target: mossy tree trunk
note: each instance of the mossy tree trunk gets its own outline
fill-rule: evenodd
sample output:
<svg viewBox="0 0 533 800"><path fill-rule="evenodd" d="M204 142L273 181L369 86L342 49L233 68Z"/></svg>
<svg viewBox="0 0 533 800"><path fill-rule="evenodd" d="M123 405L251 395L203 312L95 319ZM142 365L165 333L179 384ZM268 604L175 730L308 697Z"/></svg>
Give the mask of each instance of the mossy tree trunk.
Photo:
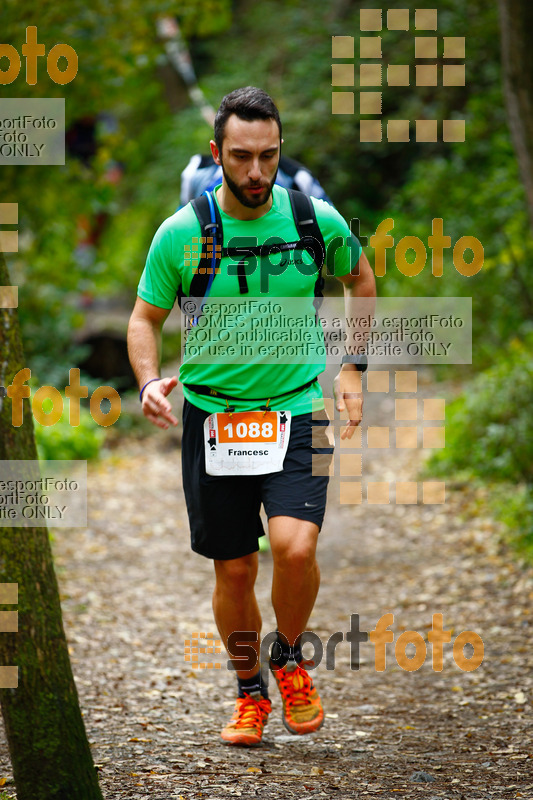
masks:
<svg viewBox="0 0 533 800"><path fill-rule="evenodd" d="M18 666L18 688L0 688L0 701L14 773L18 800L102 800L95 769L80 710L63 627L58 588L46 527L0 527L0 583L18 584L18 606L1 606L5 610L18 609L18 632L0 633L0 666ZM33 460L37 458L29 400L24 400L24 422L19 428L11 425L11 401L0 396L0 460ZM0 315L0 384L7 386L17 372L25 366L16 309L1 308ZM0 285L10 285L4 257L0 252Z"/></svg>
<svg viewBox="0 0 533 800"><path fill-rule="evenodd" d="M533 230L533 35L533 3L529 0L499 0L502 38L502 56L504 71L504 87L510 128L522 179L526 192L531 226Z"/></svg>

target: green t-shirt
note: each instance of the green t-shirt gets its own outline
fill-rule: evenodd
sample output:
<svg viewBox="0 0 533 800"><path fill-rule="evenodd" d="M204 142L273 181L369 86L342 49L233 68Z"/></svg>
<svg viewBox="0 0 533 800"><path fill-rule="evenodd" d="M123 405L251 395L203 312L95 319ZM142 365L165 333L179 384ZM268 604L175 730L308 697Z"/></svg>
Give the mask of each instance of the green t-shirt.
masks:
<svg viewBox="0 0 533 800"><path fill-rule="evenodd" d="M287 394L316 378L325 368L325 354L322 330L313 306L316 268L308 251L272 252L269 257L246 257L245 265L248 294L240 294L236 259L224 256L198 321L189 332L180 370L180 381L185 384L199 384L242 399L230 402L237 411L258 408L266 400L277 395L285 395L269 402L271 408L300 414L323 407L321 388L317 382L307 389ZM190 203L163 222L153 239L138 289L139 298L161 308L172 309L179 287L187 296L198 259L200 224ZM223 228L224 246L265 244L274 237L291 244L299 239L287 191L275 184L272 207L263 217L249 221L237 220L219 209ZM348 274L360 258L360 245L339 213L324 201L311 198L326 247L325 271L338 277ZM227 405L225 400L196 393L184 386L184 395L191 403L207 411L220 411ZM262 402L251 401L246 398L261 398Z"/></svg>

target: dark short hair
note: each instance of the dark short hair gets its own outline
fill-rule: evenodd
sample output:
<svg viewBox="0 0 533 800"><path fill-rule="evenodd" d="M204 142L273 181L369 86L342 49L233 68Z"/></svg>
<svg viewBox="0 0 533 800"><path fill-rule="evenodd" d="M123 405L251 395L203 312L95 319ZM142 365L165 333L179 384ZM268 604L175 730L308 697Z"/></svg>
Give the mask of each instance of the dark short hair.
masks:
<svg viewBox="0 0 533 800"><path fill-rule="evenodd" d="M278 109L270 96L264 90L250 86L235 90L224 97L216 114L214 125L214 137L217 147L221 152L226 122L232 114L246 121L252 121L258 119L274 119L277 123L281 140L282 126Z"/></svg>

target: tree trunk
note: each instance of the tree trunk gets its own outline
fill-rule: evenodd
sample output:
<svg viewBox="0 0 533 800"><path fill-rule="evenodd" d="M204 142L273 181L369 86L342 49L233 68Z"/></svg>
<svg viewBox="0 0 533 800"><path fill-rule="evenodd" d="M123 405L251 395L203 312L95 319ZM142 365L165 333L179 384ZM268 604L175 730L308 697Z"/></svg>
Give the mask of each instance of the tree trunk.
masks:
<svg viewBox="0 0 533 800"><path fill-rule="evenodd" d="M533 230L533 34L533 3L529 0L499 0L502 37L502 55L504 71L504 89L511 133L518 160L521 176L525 187L529 211L530 222Z"/></svg>
<svg viewBox="0 0 533 800"><path fill-rule="evenodd" d="M18 632L0 633L0 666L18 666L18 688L0 688L0 700L13 768L18 800L102 800L95 769L80 710L63 628L58 589L46 527L6 527L0 525L0 583L18 584L18 606L2 606L10 611L17 607L19 614ZM11 421L11 401L0 395L0 460L33 460L37 458L29 400L24 399L23 425L14 428ZM25 366L16 309L0 308L0 384L7 386L17 372ZM0 252L0 286L10 284L4 257Z"/></svg>

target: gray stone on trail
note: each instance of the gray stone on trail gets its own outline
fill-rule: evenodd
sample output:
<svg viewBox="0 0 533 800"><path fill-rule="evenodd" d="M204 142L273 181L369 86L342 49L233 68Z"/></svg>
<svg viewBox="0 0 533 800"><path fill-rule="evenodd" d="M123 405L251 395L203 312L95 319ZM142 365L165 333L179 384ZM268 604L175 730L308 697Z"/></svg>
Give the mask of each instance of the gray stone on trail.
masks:
<svg viewBox="0 0 533 800"><path fill-rule="evenodd" d="M376 709L374 705L370 704L364 704L359 706L358 706L356 710L360 713L363 714L374 714Z"/></svg>
<svg viewBox="0 0 533 800"><path fill-rule="evenodd" d="M436 778L430 774L423 771L415 771L411 776L410 780L414 782L424 783L435 782Z"/></svg>

